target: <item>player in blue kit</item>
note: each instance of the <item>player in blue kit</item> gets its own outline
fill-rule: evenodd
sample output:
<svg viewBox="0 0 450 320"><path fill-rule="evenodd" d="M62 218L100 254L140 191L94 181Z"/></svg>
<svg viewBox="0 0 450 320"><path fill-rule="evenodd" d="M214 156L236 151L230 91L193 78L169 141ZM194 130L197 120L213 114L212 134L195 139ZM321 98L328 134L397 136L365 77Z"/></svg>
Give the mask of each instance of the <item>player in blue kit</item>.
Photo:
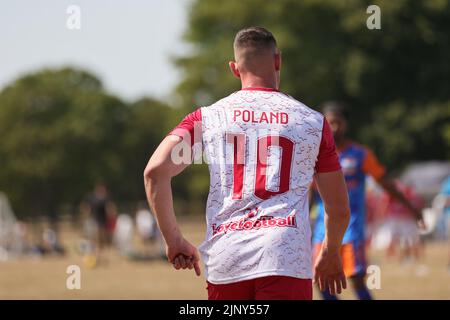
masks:
<svg viewBox="0 0 450 320"><path fill-rule="evenodd" d="M348 191L351 213L349 225L343 239L341 250L341 255L345 276L350 278L358 298L362 300L370 300L372 297L364 281L367 267L365 248L365 186L366 178L369 174L392 196L408 208L412 215L422 224L422 213L414 207L396 187L392 180L387 178L385 168L381 165L372 151L368 148L352 141L346 137L347 119L345 108L340 104L333 102L328 102L323 107L322 111L332 130L340 162L345 178ZM324 209L322 200L316 196L318 214L313 235L314 256L319 253L325 236ZM331 295L327 292L322 292L323 299L336 299L336 296Z"/></svg>

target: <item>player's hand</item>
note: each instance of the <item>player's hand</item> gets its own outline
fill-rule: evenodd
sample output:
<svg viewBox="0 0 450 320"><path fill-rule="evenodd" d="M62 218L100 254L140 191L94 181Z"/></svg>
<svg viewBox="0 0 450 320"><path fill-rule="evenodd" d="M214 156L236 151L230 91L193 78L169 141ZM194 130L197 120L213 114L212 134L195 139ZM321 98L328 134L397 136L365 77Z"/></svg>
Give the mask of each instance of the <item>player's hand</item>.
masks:
<svg viewBox="0 0 450 320"><path fill-rule="evenodd" d="M408 209L411 213L411 216L416 220L417 226L418 227L420 231L425 231L427 228L427 226L424 221L423 218L422 210L421 210L414 207Z"/></svg>
<svg viewBox="0 0 450 320"><path fill-rule="evenodd" d="M427 228L425 221L424 222L423 217L421 217L417 219L417 224L419 228L419 230L425 231Z"/></svg>
<svg viewBox="0 0 450 320"><path fill-rule="evenodd" d="M417 225L419 229L419 230L423 231L426 230L426 225L424 221L422 211L417 209L416 208L413 212L414 216L415 216Z"/></svg>
<svg viewBox="0 0 450 320"><path fill-rule="evenodd" d="M200 260L197 248L190 243L184 238L181 237L171 245L167 244L167 251L166 249L168 260L173 266L176 270L183 269L194 269L197 276L200 276L201 273L199 265Z"/></svg>
<svg viewBox="0 0 450 320"><path fill-rule="evenodd" d="M322 247L321 251L315 263L314 270L314 283L319 285L320 291L328 290L331 295L339 294L347 287L346 278L343 271L341 259L340 255L338 250L331 251L324 247Z"/></svg>

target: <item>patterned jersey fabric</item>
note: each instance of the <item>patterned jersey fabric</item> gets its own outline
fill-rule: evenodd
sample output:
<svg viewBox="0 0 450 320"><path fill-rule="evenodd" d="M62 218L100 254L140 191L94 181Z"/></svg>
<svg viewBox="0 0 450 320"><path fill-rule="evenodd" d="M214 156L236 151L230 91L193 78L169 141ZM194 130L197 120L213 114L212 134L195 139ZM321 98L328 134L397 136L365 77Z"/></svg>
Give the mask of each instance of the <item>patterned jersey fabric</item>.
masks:
<svg viewBox="0 0 450 320"><path fill-rule="evenodd" d="M182 137L192 144L201 146L210 172L210 188L206 209L207 230L205 239L199 248L205 267L207 280L214 284L224 284L266 276L277 275L308 279L312 279L311 244L311 232L309 223L308 190L315 172L327 172L341 170L338 159L333 138L327 123L322 115L289 96L275 90L266 88L254 88L236 92L208 107L201 107L186 117L171 133Z"/></svg>

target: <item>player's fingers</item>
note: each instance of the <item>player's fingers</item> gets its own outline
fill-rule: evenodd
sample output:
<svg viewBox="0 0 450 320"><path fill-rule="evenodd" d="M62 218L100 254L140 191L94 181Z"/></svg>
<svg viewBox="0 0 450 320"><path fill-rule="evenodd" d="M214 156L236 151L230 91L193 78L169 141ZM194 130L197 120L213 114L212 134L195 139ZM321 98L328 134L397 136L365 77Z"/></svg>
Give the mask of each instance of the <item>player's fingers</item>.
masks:
<svg viewBox="0 0 450 320"><path fill-rule="evenodd" d="M201 272L200 267L198 261L196 261L193 263L196 275L199 276L201 275Z"/></svg>
<svg viewBox="0 0 450 320"><path fill-rule="evenodd" d="M173 264L174 262L174 257L171 257L167 251L166 254L166 255L168 262Z"/></svg>
<svg viewBox="0 0 450 320"><path fill-rule="evenodd" d="M195 247L195 249L192 256L191 257L195 271L196 275L199 276L201 275L201 272L199 264L200 260L200 256L198 251Z"/></svg>
<svg viewBox="0 0 450 320"><path fill-rule="evenodd" d="M200 261L200 257L197 249L195 249L192 256L191 257L191 258L193 262L198 262Z"/></svg>
<svg viewBox="0 0 450 320"><path fill-rule="evenodd" d="M328 278L326 282L326 284L328 288L328 290L331 295L335 295L336 293L333 279L332 278Z"/></svg>
<svg viewBox="0 0 450 320"><path fill-rule="evenodd" d="M317 268L318 267L314 268L313 281L314 284L319 284L319 273L317 269Z"/></svg>
<svg viewBox="0 0 450 320"><path fill-rule="evenodd" d="M340 278L338 276L334 281L336 289L336 292L337 294L341 294L342 290Z"/></svg>
<svg viewBox="0 0 450 320"><path fill-rule="evenodd" d="M181 268L185 269L187 265L186 262L184 255L179 255L178 257L180 265L181 265Z"/></svg>
<svg viewBox="0 0 450 320"><path fill-rule="evenodd" d="M346 278L344 274L342 274L341 277L341 284L343 289L346 289L347 287L347 283Z"/></svg>
<svg viewBox="0 0 450 320"><path fill-rule="evenodd" d="M319 285L320 288L320 271L318 267L317 266L314 268L313 283Z"/></svg>
<svg viewBox="0 0 450 320"><path fill-rule="evenodd" d="M186 262L187 268L191 270L192 268L193 270L193 259L191 257L187 257L189 258L186 258Z"/></svg>
<svg viewBox="0 0 450 320"><path fill-rule="evenodd" d="M318 278L319 287L320 291L325 291L326 289L326 284L324 279L320 274Z"/></svg>
<svg viewBox="0 0 450 320"><path fill-rule="evenodd" d="M179 270L181 267L179 260L179 259L178 255L177 257L175 257L173 261L173 265L176 270Z"/></svg>

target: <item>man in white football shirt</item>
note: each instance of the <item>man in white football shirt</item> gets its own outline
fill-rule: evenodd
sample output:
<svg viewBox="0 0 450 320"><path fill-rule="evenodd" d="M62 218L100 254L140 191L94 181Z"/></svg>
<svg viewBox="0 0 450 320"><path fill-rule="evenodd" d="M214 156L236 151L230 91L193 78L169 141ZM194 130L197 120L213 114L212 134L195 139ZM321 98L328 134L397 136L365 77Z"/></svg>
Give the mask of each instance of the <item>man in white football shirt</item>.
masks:
<svg viewBox="0 0 450 320"><path fill-rule="evenodd" d="M200 108L187 116L161 143L150 159L144 173L144 177L147 196L167 245L167 257L176 269L193 269L200 276L199 254L196 248L185 239L181 233L174 214L171 185L171 179L190 165L179 161L180 145L201 146L209 167L210 175L210 190L206 207L207 226L206 239L199 248L205 268L209 299L312 299L312 278L318 283L320 288L334 294L347 287L339 252L349 218L348 196L330 128L322 115L289 96L279 92L281 56L273 35L264 28L252 27L239 31L234 42L235 61L229 63L232 73L241 80L242 89L207 107ZM311 234L308 216L308 190L313 177L325 205L326 234L323 247L313 269L311 253Z"/></svg>

